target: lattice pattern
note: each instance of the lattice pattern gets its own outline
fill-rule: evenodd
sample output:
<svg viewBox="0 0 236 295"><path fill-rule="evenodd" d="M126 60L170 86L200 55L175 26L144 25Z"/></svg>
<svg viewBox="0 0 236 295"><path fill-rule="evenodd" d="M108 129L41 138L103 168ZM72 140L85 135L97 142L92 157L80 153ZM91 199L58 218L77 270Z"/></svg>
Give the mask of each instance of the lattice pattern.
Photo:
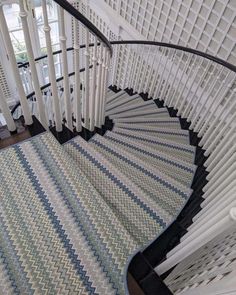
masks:
<svg viewBox="0 0 236 295"><path fill-rule="evenodd" d="M165 281L168 286L174 294L180 294L186 292L187 290L209 285L220 281L230 276L235 269L236 265L235 263L236 259L236 229L231 228L228 232L214 239L214 240L198 250L198 251L180 263L170 276Z"/></svg>
<svg viewBox="0 0 236 295"><path fill-rule="evenodd" d="M158 1L156 0L105 0L105 2L115 10L140 33L147 39L180 44L198 49L218 56L235 64L236 62L236 49L235 45L236 25L236 2L233 0L218 0L214 1L198 0L189 1L165 0Z"/></svg>
<svg viewBox="0 0 236 295"><path fill-rule="evenodd" d="M11 97L11 93L9 88L8 85L4 71L3 67L0 61L0 87L6 99Z"/></svg>

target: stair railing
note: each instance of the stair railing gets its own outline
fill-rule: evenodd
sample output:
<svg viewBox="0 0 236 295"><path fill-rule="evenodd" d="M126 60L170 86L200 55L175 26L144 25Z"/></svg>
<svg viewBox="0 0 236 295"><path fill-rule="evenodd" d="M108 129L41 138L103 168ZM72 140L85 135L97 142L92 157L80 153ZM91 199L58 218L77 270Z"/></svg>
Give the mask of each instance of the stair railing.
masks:
<svg viewBox="0 0 236 295"><path fill-rule="evenodd" d="M28 68L25 70L27 75L33 80L29 89L33 88L36 103L40 121L47 130L51 123L55 126L57 132L62 131L64 120L67 126L71 131L75 128L78 133L83 127L91 131L96 127L100 128L104 122L105 92L107 86L107 74L112 54L112 48L109 42L103 34L85 17L70 4L66 1L57 0L55 1L58 5L58 15L60 47L63 81L63 103L65 111L63 115L60 99L58 92L58 88L52 49L51 30L48 19L48 14L46 0L41 0L47 55L46 55L49 73L50 89L53 103L53 107L51 116L52 120L49 120L42 91L43 85L40 84L39 73L36 65L37 59L34 55L27 16L28 14L24 0L19 0L20 15L28 59ZM33 124L32 115L27 99L26 89L24 89L22 78L24 78L24 74L20 73L18 68L3 9L3 5L1 1L0 10L0 27L6 47L14 78L18 92L21 106L26 126ZM74 28L73 60L74 72L74 99L72 104L70 97L70 87L68 67L67 40L65 25L65 13L69 13L73 20ZM85 33L84 55L81 51L81 39L79 35L82 29ZM84 68L84 80L81 76L80 63L85 64ZM90 51L90 39L96 43ZM8 117L7 123L10 116L4 107L5 113L3 115ZM13 131L12 122L8 124L9 130ZM1 104L3 104L4 97L1 96ZM81 91L81 82L83 82L83 86ZM92 67L90 61L94 62ZM20 71L24 71L22 66Z"/></svg>
<svg viewBox="0 0 236 295"><path fill-rule="evenodd" d="M227 283L232 283L232 268L226 268L227 263L222 255L221 259L225 266L221 266L216 276L212 276L212 271L219 266L217 262L212 261L211 267L202 275L195 270L192 280L182 280L180 268L187 273L189 267L198 262L189 259L200 253L202 248L217 239L223 243L224 233L235 228L236 214L235 215L236 200L235 196L236 190L236 83L236 66L226 62L218 58L202 52L181 46L156 42L142 41L135 41L118 41L112 42L114 49L114 57L118 56L113 62L114 66L110 75L112 85L122 89L131 88L133 92L141 93L143 97L157 99L164 105L174 110L180 117L188 122L189 127L199 138L199 146L203 148L205 157L202 161L202 165L208 173L207 177L208 183L203 187L199 187L195 198L201 196L204 200L201 204L202 210L194 217L192 225L187 228L187 233L181 239L180 244L173 248L167 255L166 259L156 267L156 273L162 275L177 265L177 271L172 273L167 280L168 285L178 294L208 294L207 290L214 290L214 282L219 287L221 281L223 289ZM236 259L235 247L236 233L232 238L233 245L230 251L229 264Z"/></svg>

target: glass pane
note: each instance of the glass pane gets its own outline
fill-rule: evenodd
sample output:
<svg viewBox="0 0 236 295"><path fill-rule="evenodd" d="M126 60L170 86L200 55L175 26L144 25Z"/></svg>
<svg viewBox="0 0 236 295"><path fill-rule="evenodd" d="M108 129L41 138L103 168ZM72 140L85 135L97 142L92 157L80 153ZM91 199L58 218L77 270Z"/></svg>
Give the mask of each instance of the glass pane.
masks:
<svg viewBox="0 0 236 295"><path fill-rule="evenodd" d="M25 43L24 36L22 29L21 19L19 15L19 5L17 4L10 4L8 5L4 5L3 8L11 39L12 43L16 56L17 62L23 62L27 61L26 47Z"/></svg>

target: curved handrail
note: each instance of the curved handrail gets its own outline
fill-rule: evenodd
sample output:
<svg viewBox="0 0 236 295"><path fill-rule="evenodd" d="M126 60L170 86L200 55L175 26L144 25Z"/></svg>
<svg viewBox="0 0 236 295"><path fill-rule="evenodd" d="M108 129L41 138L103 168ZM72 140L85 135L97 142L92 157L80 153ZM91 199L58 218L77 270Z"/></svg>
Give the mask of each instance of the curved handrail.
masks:
<svg viewBox="0 0 236 295"><path fill-rule="evenodd" d="M158 42L154 41L136 40L123 40L121 41L111 41L110 43L113 45L131 44L136 45L151 45L163 47L166 47L175 49L190 53L203 57L207 59L215 62L235 72L236 72L236 66L225 61L224 60L214 56L195 49L190 48L178 45L167 43Z"/></svg>
<svg viewBox="0 0 236 295"><path fill-rule="evenodd" d="M113 50L111 44L106 37L102 34L100 30L98 30L96 26L90 21L67 1L63 0L54 0L54 2L55 2L59 5L71 15L75 17L76 19L82 23L87 27L89 31L93 32L98 38L101 41L106 45L110 52L111 57L112 56Z"/></svg>

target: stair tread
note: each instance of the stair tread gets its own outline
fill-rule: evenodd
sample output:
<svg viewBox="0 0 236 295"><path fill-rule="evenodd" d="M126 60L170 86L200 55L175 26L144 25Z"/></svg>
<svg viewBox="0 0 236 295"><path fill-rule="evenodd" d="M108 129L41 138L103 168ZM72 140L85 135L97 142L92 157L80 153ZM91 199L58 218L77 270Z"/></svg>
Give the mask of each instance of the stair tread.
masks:
<svg viewBox="0 0 236 295"><path fill-rule="evenodd" d="M108 111L112 109L116 108L120 106L125 106L130 103L134 103L138 100L136 99L140 100L140 96L138 95L129 96L127 93L127 95L123 95L119 97L120 98L115 101L116 102L108 103L106 105L106 110Z"/></svg>
<svg viewBox="0 0 236 295"><path fill-rule="evenodd" d="M168 112L166 108L159 109L156 107L157 108L153 108L153 106L147 108L147 106L144 110L136 111L132 111L124 112L121 114L115 115L110 115L110 118L127 118L138 117L140 116L141 118L146 117L151 117L164 116L169 118L170 117Z"/></svg>
<svg viewBox="0 0 236 295"><path fill-rule="evenodd" d="M116 124L120 123L125 124L129 127L129 126L133 125L146 126L153 126L165 128L180 129L181 129L181 126L178 118L174 118L170 117L168 118L140 118L122 119L113 119L113 122Z"/></svg>
<svg viewBox="0 0 236 295"><path fill-rule="evenodd" d="M158 138L155 136L148 135L144 132L137 132L130 130L114 126L112 130L113 133L116 133L127 137L138 143L143 143L148 146L152 147L158 151L171 155L173 154L173 152L181 159L182 159L188 162L193 163L195 158L196 148L193 146L180 143L176 143L175 141L169 140L162 138Z"/></svg>
<svg viewBox="0 0 236 295"><path fill-rule="evenodd" d="M115 93L112 91L108 93L107 92L106 98L106 102L109 103L116 100L118 97L128 94L123 90L122 90L117 93Z"/></svg>
<svg viewBox="0 0 236 295"><path fill-rule="evenodd" d="M151 101L148 104L144 101L143 101L141 97L136 100L135 104L131 103L128 105L124 106L120 106L111 110L106 112L106 113L108 116L114 114L119 114L125 112L127 112L127 110L138 110L142 108L143 110L155 107L156 108L155 102Z"/></svg>
<svg viewBox="0 0 236 295"><path fill-rule="evenodd" d="M80 137L77 137L64 145L65 149L74 160L96 189L113 211L117 217L139 245L142 247L155 238L158 233L162 230L173 220L173 216L170 215L151 199L138 187L131 181L129 180L117 169L89 144Z"/></svg>
<svg viewBox="0 0 236 295"><path fill-rule="evenodd" d="M177 130L170 128L165 128L149 126L142 126L133 124L130 126L125 125L127 124L118 123L114 126L117 127L119 127L125 129L134 131L140 133L138 132L142 132L150 134L157 137L157 138L161 137L168 138L166 139L172 138L172 140L177 142L180 143L189 144L189 132L186 130Z"/></svg>
<svg viewBox="0 0 236 295"><path fill-rule="evenodd" d="M88 280L98 294L110 294L114 293L125 294L124 278L126 273L126 264L130 256L137 250L139 246L117 218L87 178L75 164L63 148L50 133L44 133L26 141L1 151L0 156L1 165L0 170L2 176L1 181L1 204L0 213L5 216L0 231L6 244L3 254L7 263L11 263L14 272L23 271L18 287L28 294L32 293L32 285L49 285L66 288L67 292L74 292L76 286L88 286ZM52 274L49 278L46 274L56 267L58 275ZM34 276L29 272L35 268ZM29 284L27 277L32 277ZM49 257L42 261L41 257Z"/></svg>
<svg viewBox="0 0 236 295"><path fill-rule="evenodd" d="M89 143L93 145L95 149L102 153L107 159L123 173L146 192L154 201L158 202L160 206L170 214L175 215L178 210L175 209L184 204L190 195L192 190L181 184L177 181L163 173L158 170L151 167L137 157L128 152L123 149L118 148L117 146L105 138L100 136L96 134L93 138L90 139ZM175 205L172 204L173 200L174 200ZM171 199L169 198L171 194Z"/></svg>
<svg viewBox="0 0 236 295"><path fill-rule="evenodd" d="M120 147L125 149L131 153L135 155L141 159L147 162L155 168L159 169L169 176L178 181L187 187L191 187L193 177L195 173L196 167L193 163L187 163L186 161L180 160L178 156L174 158L173 153L171 156L162 152L157 151L153 148L143 144L139 142L138 143L124 136L109 131L103 136L108 139Z"/></svg>

